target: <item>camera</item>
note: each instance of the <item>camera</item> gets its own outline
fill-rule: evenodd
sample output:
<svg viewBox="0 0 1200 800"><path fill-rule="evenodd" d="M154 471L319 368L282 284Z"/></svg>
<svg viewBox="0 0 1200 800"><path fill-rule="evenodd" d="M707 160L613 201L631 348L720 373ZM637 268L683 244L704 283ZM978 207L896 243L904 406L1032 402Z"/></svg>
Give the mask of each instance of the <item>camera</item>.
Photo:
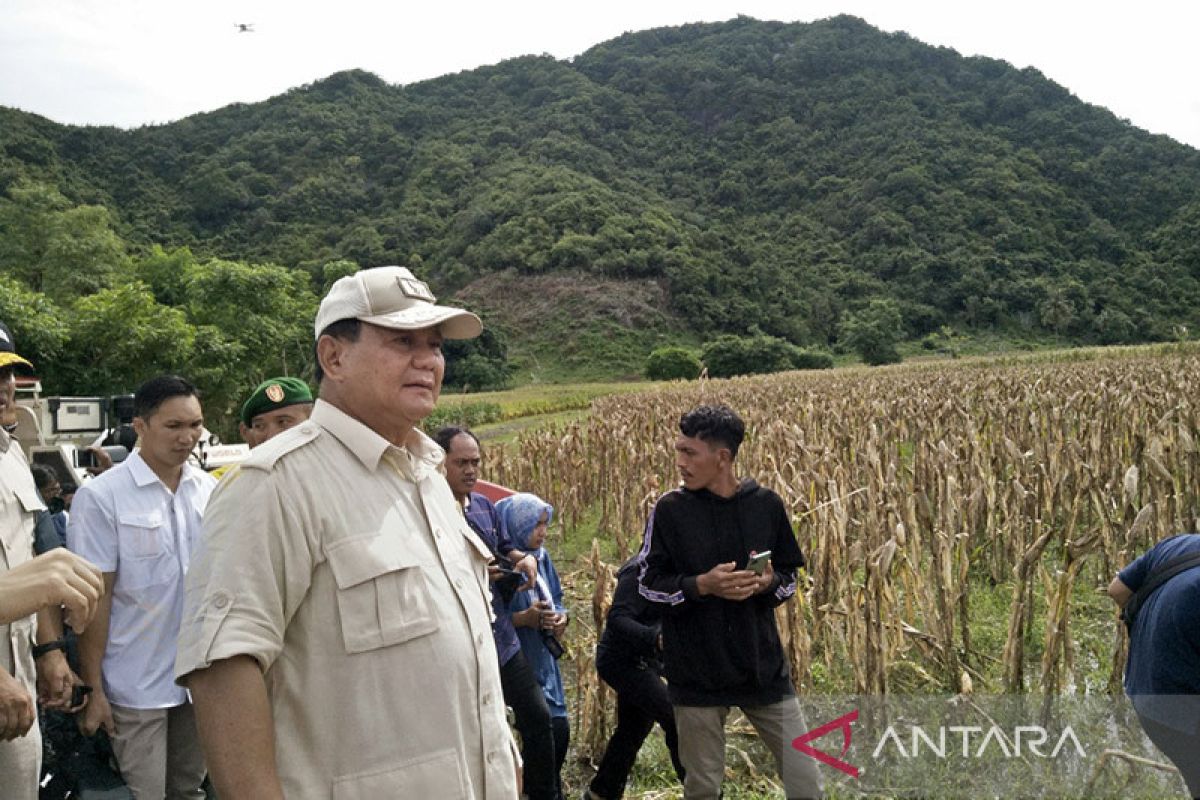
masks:
<svg viewBox="0 0 1200 800"><path fill-rule="evenodd" d="M557 660L565 653L565 648L552 631L542 629L541 633L544 645L552 657Z"/></svg>
<svg viewBox="0 0 1200 800"><path fill-rule="evenodd" d="M86 696L93 691L91 686L84 684L75 684L72 690L72 695L70 705L72 709L76 708L82 704Z"/></svg>
<svg viewBox="0 0 1200 800"><path fill-rule="evenodd" d="M96 456L95 448L78 448L74 449L74 463L77 468L93 468L98 466ZM106 444L99 448L107 454L113 464L121 463L128 457L129 451L125 446L118 444Z"/></svg>

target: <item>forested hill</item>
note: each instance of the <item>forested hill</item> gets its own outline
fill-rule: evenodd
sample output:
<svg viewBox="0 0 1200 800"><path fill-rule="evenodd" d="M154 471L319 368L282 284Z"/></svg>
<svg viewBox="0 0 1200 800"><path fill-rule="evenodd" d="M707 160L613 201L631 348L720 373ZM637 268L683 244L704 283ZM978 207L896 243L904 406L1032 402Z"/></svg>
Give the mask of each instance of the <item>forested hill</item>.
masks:
<svg viewBox="0 0 1200 800"><path fill-rule="evenodd" d="M344 259L363 265L416 262L442 293L480 296L479 285L521 287L511 276L562 272L578 280L658 282L666 308L697 338L758 330L804 345L835 345L842 319L876 299L893 300L911 337L941 328L1006 330L1086 341L1132 341L1168 337L1173 324L1196 322L1200 298L1200 151L1135 128L1031 70L937 48L844 16L809 24L764 23L747 18L626 34L568 61L531 56L399 88L361 71L344 72L269 100L130 131L61 126L25 113L0 109L0 267L44 291L28 247L15 253L12 233L39 203L103 205L121 246L134 255L150 244L190 248L195 255L306 269L319 291L323 264Z"/></svg>

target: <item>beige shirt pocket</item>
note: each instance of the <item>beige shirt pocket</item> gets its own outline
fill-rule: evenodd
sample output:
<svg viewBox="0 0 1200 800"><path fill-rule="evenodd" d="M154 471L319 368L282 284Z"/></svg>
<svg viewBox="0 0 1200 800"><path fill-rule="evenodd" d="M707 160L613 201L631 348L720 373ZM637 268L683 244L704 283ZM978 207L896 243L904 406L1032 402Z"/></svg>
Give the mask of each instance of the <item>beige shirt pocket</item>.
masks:
<svg viewBox="0 0 1200 800"><path fill-rule="evenodd" d="M336 778L333 787L333 800L377 800L381 798L436 798L440 800L464 800L468 797L462 768L459 756L455 750L442 750L405 763L369 773Z"/></svg>
<svg viewBox="0 0 1200 800"><path fill-rule="evenodd" d="M348 653L359 653L405 642L435 632L439 627L426 578L416 557L405 550L401 543L385 535L372 534L344 539L327 546L327 557L337 588L337 603L344 644Z"/></svg>
<svg viewBox="0 0 1200 800"><path fill-rule="evenodd" d="M129 512L118 515L119 580L123 589L135 589L163 582L173 576L163 568L164 556L168 553L165 538L168 534L163 516L160 512Z"/></svg>

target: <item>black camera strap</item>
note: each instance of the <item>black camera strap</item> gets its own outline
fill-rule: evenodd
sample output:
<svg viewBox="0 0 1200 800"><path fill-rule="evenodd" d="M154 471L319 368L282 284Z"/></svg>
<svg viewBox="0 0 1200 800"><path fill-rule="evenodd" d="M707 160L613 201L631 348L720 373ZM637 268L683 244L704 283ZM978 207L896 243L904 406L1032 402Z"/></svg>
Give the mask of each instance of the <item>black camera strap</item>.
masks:
<svg viewBox="0 0 1200 800"><path fill-rule="evenodd" d="M1182 572L1200 565L1200 552L1194 552L1175 557L1163 564L1150 575L1148 580L1133 595L1122 609L1122 618L1127 626L1131 630L1141 607L1151 595L1169 579Z"/></svg>

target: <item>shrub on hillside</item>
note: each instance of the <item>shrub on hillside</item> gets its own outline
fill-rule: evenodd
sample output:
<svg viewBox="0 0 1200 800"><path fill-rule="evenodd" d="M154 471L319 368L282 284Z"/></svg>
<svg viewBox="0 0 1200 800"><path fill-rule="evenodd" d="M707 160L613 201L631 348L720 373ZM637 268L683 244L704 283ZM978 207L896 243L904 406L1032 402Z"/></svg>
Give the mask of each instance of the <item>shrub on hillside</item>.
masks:
<svg viewBox="0 0 1200 800"><path fill-rule="evenodd" d="M646 377L652 380L693 380L699 376L703 368L702 363L695 353L688 349L681 347L665 347L654 350L648 358L645 370Z"/></svg>
<svg viewBox="0 0 1200 800"><path fill-rule="evenodd" d="M832 355L824 351L795 348L791 356L792 368L798 370L823 369L831 369L834 363Z"/></svg>
<svg viewBox="0 0 1200 800"><path fill-rule="evenodd" d="M701 352L701 358L711 377L725 378L738 375L761 374L797 369L832 368L832 357L826 353L801 349L783 339L767 335L744 337L724 335L704 345Z"/></svg>

